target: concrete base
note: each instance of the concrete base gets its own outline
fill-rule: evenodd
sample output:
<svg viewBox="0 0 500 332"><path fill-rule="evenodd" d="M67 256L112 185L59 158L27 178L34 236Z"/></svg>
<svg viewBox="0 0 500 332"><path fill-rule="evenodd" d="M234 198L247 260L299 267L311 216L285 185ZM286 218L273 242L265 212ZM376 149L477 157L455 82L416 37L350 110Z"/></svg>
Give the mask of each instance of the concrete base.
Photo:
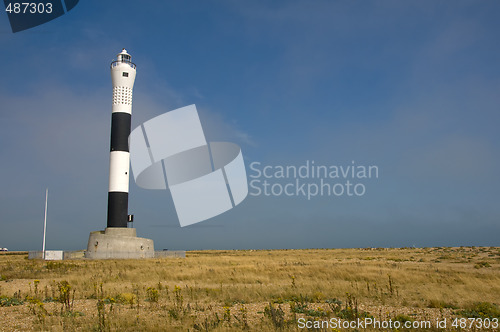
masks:
<svg viewBox="0 0 500 332"><path fill-rule="evenodd" d="M105 231L95 231L90 233L87 250L85 253L85 258L96 259L126 259L149 258L153 258L155 254L153 240L144 238L137 237L135 228L122 228L115 227L111 228L106 228Z"/></svg>

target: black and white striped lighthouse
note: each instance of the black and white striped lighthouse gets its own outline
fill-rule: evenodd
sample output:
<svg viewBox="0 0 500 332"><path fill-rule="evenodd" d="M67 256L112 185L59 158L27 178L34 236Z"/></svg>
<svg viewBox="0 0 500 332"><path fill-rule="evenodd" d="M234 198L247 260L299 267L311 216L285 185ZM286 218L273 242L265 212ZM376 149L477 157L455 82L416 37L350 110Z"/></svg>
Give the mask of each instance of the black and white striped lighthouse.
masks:
<svg viewBox="0 0 500 332"><path fill-rule="evenodd" d="M131 57L124 48L117 56L116 60L111 63L111 73L113 89L110 153L110 168L108 198L107 228L103 231L94 231L90 233L85 257L91 259L110 259L151 258L155 256L154 243L152 239L137 237L136 228L127 228L128 218L129 165L130 164L129 137L131 129L132 95L136 72L136 65L131 61Z"/></svg>
<svg viewBox="0 0 500 332"><path fill-rule="evenodd" d="M133 91L133 87L136 75L136 65L131 61L131 57L124 48L117 56L117 59L111 63L111 72L113 91L111 133L110 152L110 162L108 204L107 227L127 227L128 217L129 166L130 162L130 157L128 140L131 128L132 97Z"/></svg>

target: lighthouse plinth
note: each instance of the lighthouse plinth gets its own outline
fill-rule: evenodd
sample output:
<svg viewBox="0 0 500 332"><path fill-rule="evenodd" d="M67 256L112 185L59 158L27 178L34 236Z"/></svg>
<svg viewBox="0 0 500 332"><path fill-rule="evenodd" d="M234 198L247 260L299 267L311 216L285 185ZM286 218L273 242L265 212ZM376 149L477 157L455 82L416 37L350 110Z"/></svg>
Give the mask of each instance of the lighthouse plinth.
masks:
<svg viewBox="0 0 500 332"><path fill-rule="evenodd" d="M125 228L109 227L102 231L96 231L90 233L87 249L85 256L86 258L97 259L122 259L145 258L154 258L154 245L153 240L144 238L136 237L136 228Z"/></svg>

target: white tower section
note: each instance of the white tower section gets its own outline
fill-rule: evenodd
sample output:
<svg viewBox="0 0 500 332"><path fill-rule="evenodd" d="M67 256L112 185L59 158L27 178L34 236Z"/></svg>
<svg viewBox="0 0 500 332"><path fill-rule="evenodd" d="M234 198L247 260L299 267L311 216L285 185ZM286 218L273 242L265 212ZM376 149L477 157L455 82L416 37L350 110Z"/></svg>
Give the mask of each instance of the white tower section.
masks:
<svg viewBox="0 0 500 332"><path fill-rule="evenodd" d="M111 73L113 89L113 98L112 113L121 112L131 114L132 108L132 99L133 87L136 75L136 65L131 62L131 54L130 56L124 48L117 56L117 60L111 63Z"/></svg>

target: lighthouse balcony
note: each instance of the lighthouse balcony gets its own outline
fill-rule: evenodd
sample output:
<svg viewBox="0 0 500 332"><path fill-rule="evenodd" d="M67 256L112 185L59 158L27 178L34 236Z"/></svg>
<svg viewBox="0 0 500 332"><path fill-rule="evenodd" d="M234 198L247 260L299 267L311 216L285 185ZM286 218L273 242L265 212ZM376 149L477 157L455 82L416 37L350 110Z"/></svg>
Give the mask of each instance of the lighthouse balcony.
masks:
<svg viewBox="0 0 500 332"><path fill-rule="evenodd" d="M121 60L117 60L112 62L110 67L112 68L117 66L123 63L124 64L126 64L130 66L134 69L136 69L136 64L131 62L132 61Z"/></svg>

